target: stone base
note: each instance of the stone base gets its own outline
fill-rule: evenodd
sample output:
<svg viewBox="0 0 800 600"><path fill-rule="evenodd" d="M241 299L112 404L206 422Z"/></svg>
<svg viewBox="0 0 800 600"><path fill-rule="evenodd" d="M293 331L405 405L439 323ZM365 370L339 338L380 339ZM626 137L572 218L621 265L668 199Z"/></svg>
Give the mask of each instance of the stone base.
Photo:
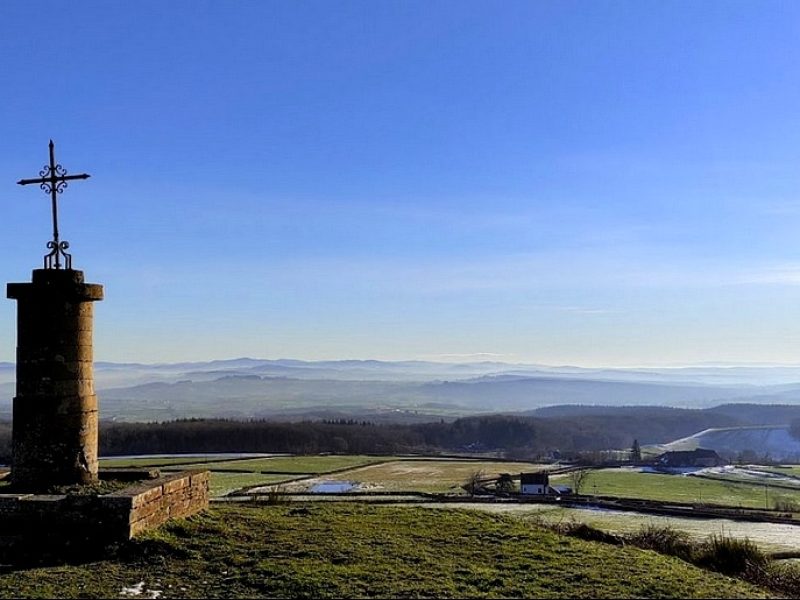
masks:
<svg viewBox="0 0 800 600"><path fill-rule="evenodd" d="M4 537L26 547L33 545L51 550L62 548L76 551L89 550L108 543L126 541L138 534L161 525L172 518L190 516L207 508L209 504L209 471L194 470L171 474L136 483L119 491L103 495L62 495L0 494L0 542Z"/></svg>
<svg viewBox="0 0 800 600"><path fill-rule="evenodd" d="M134 485L121 491L98 497L104 512L113 521L116 539L127 540L137 534L160 526L171 518L186 517L199 512L209 507L209 471L193 470L169 475Z"/></svg>

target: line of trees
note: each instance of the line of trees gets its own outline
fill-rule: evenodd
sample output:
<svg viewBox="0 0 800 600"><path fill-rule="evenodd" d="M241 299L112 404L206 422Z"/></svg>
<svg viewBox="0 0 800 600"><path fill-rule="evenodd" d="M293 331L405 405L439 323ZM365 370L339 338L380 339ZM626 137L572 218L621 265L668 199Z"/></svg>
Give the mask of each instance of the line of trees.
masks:
<svg viewBox="0 0 800 600"><path fill-rule="evenodd" d="M630 449L632 440L641 439L649 443L663 443L698 431L708 425L706 416L695 410L699 421L695 423L692 414L673 415L639 410L631 414L595 414L545 418L513 415L472 416L449 422L442 421L417 424L377 424L357 419L291 422L260 420L188 419L156 423L133 423L101 422L100 455L206 452L270 452L315 453L323 452L385 454L413 452L499 451L509 458L534 459L558 451L562 457L608 449ZM11 423L0 421L0 463L8 462L10 455Z"/></svg>
<svg viewBox="0 0 800 600"><path fill-rule="evenodd" d="M360 421L337 421L278 422L263 420L240 421L212 419L194 419L157 423L106 423L101 427L101 455L153 453L214 452L271 452L316 453L324 452L384 454L419 452L471 451L475 452L500 451L510 458L537 458L557 450L563 455L600 449L629 447L633 436L627 431L611 432L606 423L584 423L579 419L545 419L499 415L466 417L455 421L415 424L377 424Z"/></svg>
<svg viewBox="0 0 800 600"><path fill-rule="evenodd" d="M558 448L572 449L575 439L587 441L593 437L583 430L576 437L564 437L564 428L540 419L496 415L465 418L454 421L417 424L376 424L363 421L319 421L285 422L262 420L185 419L160 423L126 423L102 422L100 428L100 454L105 456L131 454L230 452L351 453L386 454L420 452L465 451L501 451L512 457L531 458ZM0 423L0 462L8 463L11 453L11 428L9 423Z"/></svg>

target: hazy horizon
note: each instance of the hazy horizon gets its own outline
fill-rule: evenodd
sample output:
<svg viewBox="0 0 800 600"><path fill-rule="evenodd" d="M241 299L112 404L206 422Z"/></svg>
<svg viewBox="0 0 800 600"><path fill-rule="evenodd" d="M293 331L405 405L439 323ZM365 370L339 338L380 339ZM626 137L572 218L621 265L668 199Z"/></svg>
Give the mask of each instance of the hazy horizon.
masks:
<svg viewBox="0 0 800 600"><path fill-rule="evenodd" d="M253 356L231 356L229 357L211 357L190 360L150 361L129 360L123 361L95 360L95 363L106 364L127 364L149 366L180 364L204 364L222 362L251 361L258 362L270 362L291 361L311 364L318 363L352 362L397 364L404 363L422 363L448 365L498 364L510 367L522 367L552 369L568 369L573 368L591 370L599 369L620 370L653 369L726 368L800 368L800 361L792 363L744 362L723 362L668 363L614 364L543 363L521 362L497 358L451 359L424 357L392 359L369 357L345 357L312 359L290 356L261 357ZM0 364L15 364L14 360L1 360Z"/></svg>

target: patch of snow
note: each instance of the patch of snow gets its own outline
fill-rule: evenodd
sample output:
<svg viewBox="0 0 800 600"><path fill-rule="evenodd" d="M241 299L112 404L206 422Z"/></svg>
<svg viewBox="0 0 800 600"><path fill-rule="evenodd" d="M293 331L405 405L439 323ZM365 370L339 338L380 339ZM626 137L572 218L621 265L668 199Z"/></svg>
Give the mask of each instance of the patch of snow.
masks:
<svg viewBox="0 0 800 600"><path fill-rule="evenodd" d="M800 459L800 440L795 439L791 434L788 426L747 426L745 427L708 429L691 436L677 440L664 445L664 450L692 450L699 447L715 450L720 453L735 454L749 450L760 456L768 455L774 460L795 460Z"/></svg>
<svg viewBox="0 0 800 600"><path fill-rule="evenodd" d="M124 596L138 596L142 594L145 583L144 581L140 581L140 582L130 587L123 587L120 594Z"/></svg>
<svg viewBox="0 0 800 600"><path fill-rule="evenodd" d="M660 474L691 475L703 470L703 467L659 467L657 468L649 466L638 467L639 472L646 473Z"/></svg>
<svg viewBox="0 0 800 600"><path fill-rule="evenodd" d="M142 596L151 600L157 600L162 594L162 590L155 590L145 589L145 581L141 581L130 587L123 587L120 593L121 596L126 597L130 596L135 597Z"/></svg>
<svg viewBox="0 0 800 600"><path fill-rule="evenodd" d="M800 488L800 478L791 475L772 472L761 469L750 467L732 466L713 467L705 468L693 474L699 476L708 476L729 478L732 480L745 481L759 483L777 483Z"/></svg>

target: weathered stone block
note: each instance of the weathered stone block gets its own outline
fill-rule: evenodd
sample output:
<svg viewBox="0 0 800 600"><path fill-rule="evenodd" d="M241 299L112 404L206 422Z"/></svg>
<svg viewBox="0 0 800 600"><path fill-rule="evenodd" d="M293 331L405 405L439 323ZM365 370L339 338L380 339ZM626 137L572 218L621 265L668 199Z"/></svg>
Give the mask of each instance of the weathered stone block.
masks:
<svg viewBox="0 0 800 600"><path fill-rule="evenodd" d="M47 378L51 380L93 380L92 346L79 347L60 350L47 357L30 357L18 358L17 367L17 375L21 382L25 382L35 379Z"/></svg>
<svg viewBox="0 0 800 600"><path fill-rule="evenodd" d="M171 517L182 517L191 513L191 510L193 505L191 499L186 499L177 501L170 505L169 509L169 513Z"/></svg>
<svg viewBox="0 0 800 600"><path fill-rule="evenodd" d="M27 395L14 397L13 406L14 413L26 419L34 419L37 415L50 417L55 414L60 418L71 415L82 419L81 415L91 412L98 412L98 401L96 395L71 396ZM75 427L75 422L67 424Z"/></svg>
<svg viewBox="0 0 800 600"><path fill-rule="evenodd" d="M168 513L168 505L164 505L160 500L157 500L138 507L130 511L128 522L131 523L137 522L149 517L154 514L159 513Z"/></svg>
<svg viewBox="0 0 800 600"><path fill-rule="evenodd" d="M132 506L134 510L157 500L164 494L161 485L156 485L139 493L132 498Z"/></svg>
<svg viewBox="0 0 800 600"><path fill-rule="evenodd" d="M191 484L193 487L204 482L208 483L210 479L210 471L201 471L192 473L191 478Z"/></svg>
<svg viewBox="0 0 800 600"><path fill-rule="evenodd" d="M178 478L167 481L163 484L163 490L165 494L169 494L190 486L191 476L183 476Z"/></svg>
<svg viewBox="0 0 800 600"><path fill-rule="evenodd" d="M169 515L162 511L150 515L144 518L130 524L129 535L131 537L148 530L158 527L164 523L169 519Z"/></svg>
<svg viewBox="0 0 800 600"><path fill-rule="evenodd" d="M92 379L71 379L67 378L55 380L48 375L37 378L28 377L17 382L17 397L38 396L48 396L56 398L69 398L94 395L94 384ZM59 372L59 375L63 377L63 373Z"/></svg>
<svg viewBox="0 0 800 600"><path fill-rule="evenodd" d="M129 514L133 509L133 497L128 495L121 495L116 493L102 496L100 500L101 506L111 512Z"/></svg>

